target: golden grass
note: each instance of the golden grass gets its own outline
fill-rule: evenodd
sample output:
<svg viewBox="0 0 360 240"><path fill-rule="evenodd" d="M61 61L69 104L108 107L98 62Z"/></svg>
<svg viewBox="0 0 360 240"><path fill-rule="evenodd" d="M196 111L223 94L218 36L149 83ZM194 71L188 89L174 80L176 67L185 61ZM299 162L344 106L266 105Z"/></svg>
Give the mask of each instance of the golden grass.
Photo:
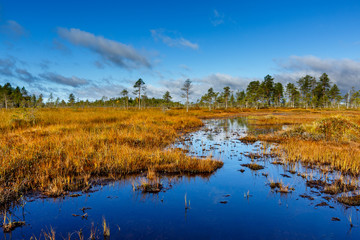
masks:
<svg viewBox="0 0 360 240"><path fill-rule="evenodd" d="M273 116L273 113L251 116L250 119L250 124L257 124L258 127L274 124L289 124L295 126L274 133L257 135L249 135L242 138L242 142L253 142L257 140L277 143L277 147L272 151L283 158L286 162L296 162L300 161L306 165L317 166L328 166L343 173L355 175L360 175L360 112L356 111L312 111L303 112L300 116L298 112L284 111L284 115L279 115Z"/></svg>
<svg viewBox="0 0 360 240"><path fill-rule="evenodd" d="M282 155L289 162L295 162L300 161L308 165L312 165L323 166L330 165L333 169L338 170L344 173L349 173L355 175L360 175L360 151L359 144L351 143L353 144L338 144L333 142L319 141L308 141L296 139L288 139L290 140L285 140L279 144L278 148L275 150L277 154Z"/></svg>
<svg viewBox="0 0 360 240"><path fill-rule="evenodd" d="M169 144L175 141L179 134L185 133L203 125L202 121L197 117L185 114L181 111L165 112L158 110L128 111L111 108L105 109L58 109L20 110L0 111L0 132L0 204L17 197L29 190L38 190L48 195L53 196L61 195L66 191L78 190L88 187L90 178L99 176L114 177L145 171L150 168L157 172L172 173L210 173L222 166L222 162L210 159L201 160L186 156L182 151L174 149L164 150Z"/></svg>

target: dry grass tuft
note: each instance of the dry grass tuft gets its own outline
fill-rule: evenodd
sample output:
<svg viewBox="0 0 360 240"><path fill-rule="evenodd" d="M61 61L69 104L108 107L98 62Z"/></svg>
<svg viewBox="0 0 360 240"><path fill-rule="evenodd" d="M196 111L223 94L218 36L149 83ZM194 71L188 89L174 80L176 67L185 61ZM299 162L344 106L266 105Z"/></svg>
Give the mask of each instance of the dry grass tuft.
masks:
<svg viewBox="0 0 360 240"><path fill-rule="evenodd" d="M337 199L338 201L338 202L342 203L346 205L353 206L360 206L360 195L357 195L353 196L342 196Z"/></svg>
<svg viewBox="0 0 360 240"><path fill-rule="evenodd" d="M264 166L260 165L256 163L251 163L247 164L241 164L241 166L248 167L250 169L255 171L264 169Z"/></svg>

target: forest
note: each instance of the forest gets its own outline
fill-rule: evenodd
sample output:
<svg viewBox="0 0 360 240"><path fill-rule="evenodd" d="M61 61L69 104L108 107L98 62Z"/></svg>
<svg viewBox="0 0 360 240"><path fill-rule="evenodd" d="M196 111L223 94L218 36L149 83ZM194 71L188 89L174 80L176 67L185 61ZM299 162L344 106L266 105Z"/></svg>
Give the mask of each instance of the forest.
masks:
<svg viewBox="0 0 360 240"><path fill-rule="evenodd" d="M263 81L251 81L248 85L246 89L232 89L228 86L224 86L223 91L217 93L212 87L194 102L189 102L189 106L197 108L202 107L215 108L215 109L232 107L241 108L265 108L270 107L313 108L358 108L360 103L360 90L356 90L354 86L344 94L341 94L339 87L332 83L328 75L324 73L317 79L309 74L297 80L296 84L288 82L285 86L280 82L276 82L274 78L269 75L265 76ZM146 83L140 78L134 85L133 93L134 97L130 96L129 90L123 89L117 97L104 96L100 99L93 101L78 99L73 93L69 94L68 99L55 98L51 92L47 97L47 101L44 101L44 94L37 95L31 94L23 87L14 87L9 83L0 86L0 108L7 108L32 107L69 107L73 106L78 107L137 107L141 108L154 107L184 107L184 103L172 101L172 97L170 92L167 90L161 98L149 98L146 93ZM186 105L194 87L197 87L187 78L182 89Z"/></svg>

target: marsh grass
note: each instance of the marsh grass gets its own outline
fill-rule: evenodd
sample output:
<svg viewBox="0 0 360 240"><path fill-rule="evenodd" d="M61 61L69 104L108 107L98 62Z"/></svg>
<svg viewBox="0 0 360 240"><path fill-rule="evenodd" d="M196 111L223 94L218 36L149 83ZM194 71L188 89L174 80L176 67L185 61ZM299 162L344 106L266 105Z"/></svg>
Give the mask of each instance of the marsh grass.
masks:
<svg viewBox="0 0 360 240"><path fill-rule="evenodd" d="M250 163L246 164L241 164L241 166L248 167L250 169L255 171L264 169L264 166L260 165L256 163Z"/></svg>
<svg viewBox="0 0 360 240"><path fill-rule="evenodd" d="M0 133L0 205L18 198L24 193L35 190L52 197L60 196L69 192L88 188L90 179L98 177L105 177L116 178L130 174L145 172L150 168L154 172L166 174L170 173L183 174L211 173L223 165L221 161L210 159L198 159L188 156L180 150L165 148L175 141L180 135L199 128L204 124L198 117L178 111L172 112L164 112L160 110L128 111L112 108L92 109L55 109L23 110L25 113L19 115L16 110L0 111ZM21 119L28 123L14 124L14 118Z"/></svg>
<svg viewBox="0 0 360 240"><path fill-rule="evenodd" d="M274 181L273 179L269 179L269 184L270 188L274 189L279 188L281 188L283 185L282 181Z"/></svg>
<svg viewBox="0 0 360 240"><path fill-rule="evenodd" d="M345 195L343 196L339 196L337 200L341 203L349 206L360 206L360 195L349 196L345 196Z"/></svg>
<svg viewBox="0 0 360 240"><path fill-rule="evenodd" d="M156 193L160 192L163 188L163 184L161 182L159 177L152 179L141 178L140 180L140 184L137 185L136 190L140 190L144 193Z"/></svg>
<svg viewBox="0 0 360 240"><path fill-rule="evenodd" d="M314 112L310 111L298 116L288 112L286 115L279 115L267 117L262 115L252 117L258 124L289 123L289 119L297 119L292 126L274 133L255 135L247 135L240 140L247 142L263 141L276 143L276 148L272 148L272 153L278 156L286 162L292 164L292 163L301 162L306 166L312 167L316 166L328 171L337 170L344 174L350 174L357 177L360 173L360 113L352 111L347 112L321 111Z"/></svg>
<svg viewBox="0 0 360 240"><path fill-rule="evenodd" d="M286 185L281 181L274 181L273 179L269 179L269 184L270 188L275 190L275 191L283 194L290 193L295 190L295 189L288 184Z"/></svg>

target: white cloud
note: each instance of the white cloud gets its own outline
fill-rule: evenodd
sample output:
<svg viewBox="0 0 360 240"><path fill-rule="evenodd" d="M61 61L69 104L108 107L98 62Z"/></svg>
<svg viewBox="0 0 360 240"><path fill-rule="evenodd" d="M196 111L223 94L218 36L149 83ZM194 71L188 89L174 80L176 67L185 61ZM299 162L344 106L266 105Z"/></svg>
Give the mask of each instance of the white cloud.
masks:
<svg viewBox="0 0 360 240"><path fill-rule="evenodd" d="M299 78L308 74L314 76L318 78L321 74L326 73L328 74L332 82L337 84L343 92L347 91L353 86L359 88L360 82L360 62L349 59L323 59L313 56L292 56L287 59L279 60L275 60L278 66L278 73L274 75L276 81L279 81L284 83L289 82L296 82Z"/></svg>
<svg viewBox="0 0 360 240"><path fill-rule="evenodd" d="M229 86L234 93L238 90L244 90L249 82L257 79L235 77L226 74L216 73L200 78L191 79L193 86L191 90L190 100L195 101L205 94L210 87L213 87L215 91L222 92L225 86ZM84 87L78 88L73 92L82 99L87 98L91 100L99 99L103 96L107 96L108 98L121 97L120 93L125 87L129 92L129 97L135 97L133 93L132 81L123 81L125 85L110 83L90 84ZM150 83L145 80L146 93L149 98L155 97L156 98L162 98L165 92L169 91L174 101L184 102L184 98L181 97L183 93L181 90L186 78L176 78L178 79L162 80L158 81L157 84Z"/></svg>
<svg viewBox="0 0 360 240"><path fill-rule="evenodd" d="M224 14L221 14L218 10L214 9L213 13L213 17L211 18L211 22L215 27L224 23L224 16L225 18Z"/></svg>
<svg viewBox="0 0 360 240"><path fill-rule="evenodd" d="M141 67L151 67L149 60L138 52L132 47L128 45L112 40L107 39L102 36L97 36L91 33L87 32L77 29L73 28L69 29L63 28L58 28L58 35L72 43L72 44L84 47L100 55L104 61L104 63L111 64L129 69Z"/></svg>
<svg viewBox="0 0 360 240"><path fill-rule="evenodd" d="M24 36L26 35L26 31L23 26L22 26L18 23L17 22L12 20L8 20L5 25L3 25L0 27L1 31L9 36L14 37L19 37Z"/></svg>
<svg viewBox="0 0 360 240"><path fill-rule="evenodd" d="M17 66L19 61L12 57L7 57L9 58L0 59L0 75L14 79L18 79L28 83L33 82L38 79L38 78L23 68L18 68Z"/></svg>
<svg viewBox="0 0 360 240"><path fill-rule="evenodd" d="M36 78L38 77L36 77L25 69L18 69L20 68L16 69L16 72L18 76L17 77L21 80L27 82L33 82L38 79Z"/></svg>
<svg viewBox="0 0 360 240"><path fill-rule="evenodd" d="M40 74L40 78L41 77L46 80L59 84L64 85L75 87L77 87L88 84L90 82L87 80L82 78L74 77L76 76L69 77L65 77L59 74L49 72L47 73Z"/></svg>
<svg viewBox="0 0 360 240"><path fill-rule="evenodd" d="M115 84L99 85L93 84L86 87L80 88L75 91L75 95L80 97L84 99L85 98L91 100L100 99L104 96L108 97L109 98L117 97L121 97L121 91L126 88L123 85ZM128 95L131 95L131 90L133 89L128 89L128 90L130 94Z"/></svg>
<svg viewBox="0 0 360 240"><path fill-rule="evenodd" d="M16 62L13 58L3 58L5 59L0 59L0 75L1 75L5 76L10 77L14 76L13 70L14 70Z"/></svg>
<svg viewBox="0 0 360 240"><path fill-rule="evenodd" d="M54 39L52 43L52 49L58 50L59 51L63 53L64 54L71 54L71 50L64 44L58 40L56 39Z"/></svg>
<svg viewBox="0 0 360 240"><path fill-rule="evenodd" d="M199 49L199 45L197 43L193 43L186 39L180 36L177 33L163 30L164 29L160 29L156 30L150 30L151 33L153 38L157 41L158 40L160 40L167 45L171 47L181 47L190 48L194 50L198 50ZM174 35L176 36L169 36L169 34Z"/></svg>
<svg viewBox="0 0 360 240"><path fill-rule="evenodd" d="M216 73L203 77L190 79L192 82L192 93L190 97L191 101L195 101L207 92L208 89L212 87L216 92L222 92L224 87L229 86L234 93L238 90L245 90L247 86L250 81L258 80L259 79L251 78L236 77L226 74L220 73ZM181 97L182 93L181 89L186 79L184 78L178 78L180 79L164 80L159 82L161 88L157 88L159 92L164 92L169 90L175 101L180 101L184 100Z"/></svg>

